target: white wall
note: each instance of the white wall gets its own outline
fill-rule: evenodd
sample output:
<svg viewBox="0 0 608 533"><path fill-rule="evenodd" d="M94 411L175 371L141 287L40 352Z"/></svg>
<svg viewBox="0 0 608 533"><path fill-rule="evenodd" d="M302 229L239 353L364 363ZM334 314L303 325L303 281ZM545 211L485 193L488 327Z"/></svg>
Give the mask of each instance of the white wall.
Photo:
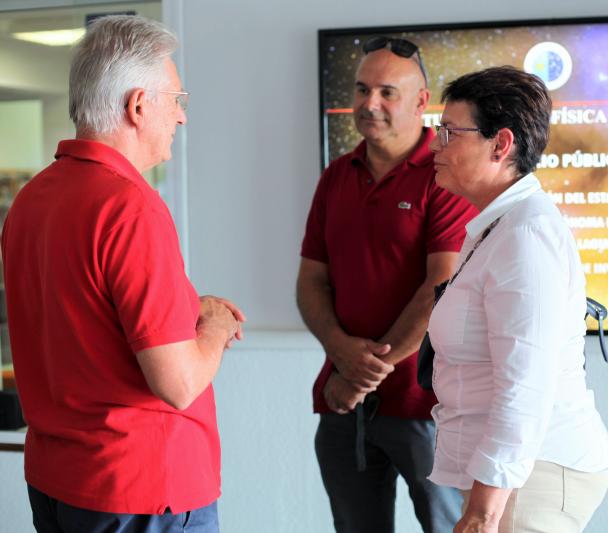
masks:
<svg viewBox="0 0 608 533"><path fill-rule="evenodd" d="M605 0L589 0L575 4L568 0L555 0L549 4L519 0L509 2L481 0L456 3L450 0L437 0L424 9L404 0L307 0L267 0L261 3L244 0L171 0L164 3L165 20L179 30L182 42L184 85L192 94L188 116L187 141L188 238L191 275L199 290L232 297L249 314L249 329L302 329L294 301L294 288L303 225L319 172L317 30L323 28L541 18L608 15ZM251 334L245 345L228 353L215 383L223 450L223 496L220 502L221 524L226 533L262 531L269 533L328 533L332 530L330 514L312 447L317 418L311 412L310 390L323 354L305 334ZM604 392L608 366L599 364L599 354L594 352L590 380L596 388L604 419L608 421L608 397ZM418 531L401 482L397 514L397 533ZM587 532L596 533L608 530L608 509L605 503ZM597 353L595 337L590 344Z"/></svg>
<svg viewBox="0 0 608 533"><path fill-rule="evenodd" d="M42 165L43 139L43 128L42 124L43 108L41 100L21 100L0 102L0 144L0 168L30 171L37 171Z"/></svg>
<svg viewBox="0 0 608 533"><path fill-rule="evenodd" d="M219 502L221 533L329 533L333 531L329 506L321 481L313 449L313 442L317 421L311 410L310 385L323 358L320 347L305 333L272 334L258 332L250 335L246 341L226 354L220 372L215 381L217 409L222 443L222 462L223 494ZM23 473L23 457L21 453L0 452L0 532L33 532ZM596 392L597 404L601 405L604 419L608 421L608 366L601 359L596 336L587 339L589 384ZM398 485L396 533L421 533L401 480ZM584 533L605 533L608 529L608 502L605 501Z"/></svg>
<svg viewBox="0 0 608 533"><path fill-rule="evenodd" d="M317 343L301 333L273 334L251 333L243 345L227 352L215 383L218 418L222 443L222 466L223 494L219 501L220 525L224 533L331 533L333 529L329 505L320 477L313 446L317 417L311 413L310 386L323 359L323 354ZM601 358L597 337L588 337L588 384L594 389L604 420L608 421L608 367ZM404 482L399 480L396 510L396 533L421 533L421 529L415 518ZM584 533L605 533L608 529L608 502L604 501Z"/></svg>
<svg viewBox="0 0 608 533"><path fill-rule="evenodd" d="M69 63L67 59L70 51L66 50L60 51L0 36L0 63L3 67L0 71L0 88L18 90L23 93L60 95L66 92ZM5 8L0 0L0 8Z"/></svg>
<svg viewBox="0 0 608 533"><path fill-rule="evenodd" d="M252 332L243 343L227 352L215 382L218 421L222 443L222 496L219 501L220 525L223 533L331 533L333 529L329 503L325 494L314 452L314 437L318 420L312 413L311 385L325 356L317 342L304 332L274 333ZM398 489L397 520L400 526L396 533L421 533L420 528L415 518L412 505L406 496L405 483L399 482Z"/></svg>
<svg viewBox="0 0 608 533"><path fill-rule="evenodd" d="M569 0L556 0L550 3L515 0L510 2L481 0L455 3L449 0L437 0L424 9L413 3L400 0L379 0L375 2L360 0L266 0L262 3L243 0L174 0L165 3L164 10L175 14L183 3L183 41L185 86L192 92L188 129L189 248L191 272L197 287L233 297L248 313L251 326L262 328L298 328L302 326L294 302L294 285L299 256L299 247L309 203L319 175L318 85L317 72L317 29L323 28L535 18L587 16L608 14L605 0L588 0L574 4Z"/></svg>
<svg viewBox="0 0 608 533"><path fill-rule="evenodd" d="M43 108L43 138L42 167L46 166L52 162L60 140L73 138L75 135L75 129L73 124L68 115L68 97L66 93L65 95L55 96L46 95L42 98Z"/></svg>
<svg viewBox="0 0 608 533"><path fill-rule="evenodd" d="M31 533L35 531L32 522L32 518L23 471L24 467L23 452L0 452L0 494L0 531L4 533Z"/></svg>
<svg viewBox="0 0 608 533"><path fill-rule="evenodd" d="M281 329L302 327L292 298L301 233L319 171L318 104L316 30L320 28L508 19L604 15L608 11L603 0L538 2L477 0L455 4L452 0L436 0L425 9L405 0L307 0L267 0L263 3L246 0L164 0L164 14L175 27L183 23L184 84L192 93L188 130L187 163L188 172L189 242L192 277L199 289L229 296L243 306L255 328ZM216 381L217 404L223 450L223 496L219 503L223 533L329 533L331 528L329 508L319 476L312 445L317 420L311 413L310 387L323 356L317 345L305 333L275 334L250 334L245 344L228 352ZM13 489L0 492L0 516L9 518L8 531L29 531L29 519L20 463L9 452L0 454L0 478L14 480ZM608 421L607 366L602 366L595 352L589 371L604 417ZM397 533L417 532L400 484ZM605 504L587 533L608 531L608 511Z"/></svg>

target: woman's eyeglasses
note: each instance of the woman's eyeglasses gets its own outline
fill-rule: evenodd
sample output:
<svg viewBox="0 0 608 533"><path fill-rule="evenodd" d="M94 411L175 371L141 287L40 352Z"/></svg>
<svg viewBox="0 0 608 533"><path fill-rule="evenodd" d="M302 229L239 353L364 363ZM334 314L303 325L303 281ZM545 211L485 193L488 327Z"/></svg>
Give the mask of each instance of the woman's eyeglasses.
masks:
<svg viewBox="0 0 608 533"><path fill-rule="evenodd" d="M439 125L435 127L440 143L442 147L446 147L448 145L450 132L455 131L474 131L479 132L482 130L479 128L451 127L443 125Z"/></svg>

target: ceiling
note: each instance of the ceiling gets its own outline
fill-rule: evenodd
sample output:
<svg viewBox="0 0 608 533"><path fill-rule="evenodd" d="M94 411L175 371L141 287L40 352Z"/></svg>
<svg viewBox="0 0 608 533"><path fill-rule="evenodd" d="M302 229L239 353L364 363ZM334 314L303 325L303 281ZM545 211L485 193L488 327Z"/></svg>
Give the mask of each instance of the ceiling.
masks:
<svg viewBox="0 0 608 533"><path fill-rule="evenodd" d="M104 3L82 6L73 6L62 8L32 9L17 11L1 11L0 16L0 101L37 98L67 94L67 77L72 46L58 46L54 47L17 40L11 34L19 32L48 31L84 27L87 15L131 11L160 21L162 13L160 1L143 1L142 2Z"/></svg>

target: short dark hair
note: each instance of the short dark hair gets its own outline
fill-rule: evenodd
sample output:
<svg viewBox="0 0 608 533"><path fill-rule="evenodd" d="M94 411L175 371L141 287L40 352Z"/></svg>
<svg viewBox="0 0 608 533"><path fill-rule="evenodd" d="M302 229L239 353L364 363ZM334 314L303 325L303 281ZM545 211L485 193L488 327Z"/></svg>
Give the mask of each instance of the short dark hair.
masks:
<svg viewBox="0 0 608 533"><path fill-rule="evenodd" d="M534 170L548 141L552 102L543 81L538 77L511 66L489 68L481 71L467 74L449 83L443 91L441 101L464 101L473 105L473 119L481 134L486 138L493 138L501 128L508 128L513 132L516 151L513 163L517 170L518 177L522 177Z"/></svg>

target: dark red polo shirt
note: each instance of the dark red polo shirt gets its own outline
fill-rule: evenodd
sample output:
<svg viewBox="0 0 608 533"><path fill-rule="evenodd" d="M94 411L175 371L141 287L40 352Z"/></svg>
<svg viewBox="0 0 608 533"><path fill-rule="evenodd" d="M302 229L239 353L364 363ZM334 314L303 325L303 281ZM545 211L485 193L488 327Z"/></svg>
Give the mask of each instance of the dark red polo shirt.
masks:
<svg viewBox="0 0 608 533"><path fill-rule="evenodd" d="M208 387L184 412L177 411L150 392L134 353L147 348L195 338L199 306L198 296L185 274L176 231L167 206L125 157L105 144L78 140L59 143L56 161L29 182L17 196L5 223L2 241L10 336L17 384L28 426L25 451L26 481L48 495L73 506L114 513L161 514L168 506L175 514L212 503L220 495L220 451L212 386Z"/></svg>
<svg viewBox="0 0 608 533"><path fill-rule="evenodd" d="M334 292L335 313L346 334L378 340L387 332L425 279L427 255L437 252L459 252L465 235L464 225L478 213L468 202L437 186L434 179L433 155L427 147L434 134L427 128L420 144L409 157L376 184L365 163L366 143L362 142L354 151L334 161L321 176L308 219L301 252L302 257L327 263ZM381 399L379 414L412 418L430 418L430 408L437 402L434 394L419 387L416 380L416 357L412 356L402 361L380 386L377 392ZM327 359L313 389L315 412L329 412L321 392L332 370L332 364Z"/></svg>

